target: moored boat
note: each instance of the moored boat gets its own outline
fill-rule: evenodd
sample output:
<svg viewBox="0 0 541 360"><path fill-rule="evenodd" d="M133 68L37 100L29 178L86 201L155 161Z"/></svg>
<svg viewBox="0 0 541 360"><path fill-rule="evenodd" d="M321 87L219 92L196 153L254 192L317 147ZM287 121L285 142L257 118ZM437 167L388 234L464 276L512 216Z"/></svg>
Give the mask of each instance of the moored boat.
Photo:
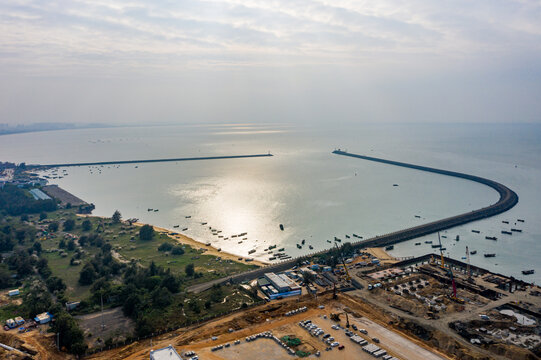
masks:
<svg viewBox="0 0 541 360"><path fill-rule="evenodd" d="M493 253L485 253L484 256L485 257L489 258L490 257L494 257L497 255Z"/></svg>
<svg viewBox="0 0 541 360"><path fill-rule="evenodd" d="M526 275L534 274L535 270L533 269L529 269L531 270L522 270L522 272L525 276Z"/></svg>

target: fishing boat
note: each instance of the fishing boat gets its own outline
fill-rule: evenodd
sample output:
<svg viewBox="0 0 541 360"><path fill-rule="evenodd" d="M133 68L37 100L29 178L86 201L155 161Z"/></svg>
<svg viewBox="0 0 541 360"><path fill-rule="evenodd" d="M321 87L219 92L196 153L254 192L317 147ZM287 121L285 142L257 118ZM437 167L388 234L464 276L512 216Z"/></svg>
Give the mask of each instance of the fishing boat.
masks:
<svg viewBox="0 0 541 360"><path fill-rule="evenodd" d="M503 230L500 232L503 234L512 235L512 232Z"/></svg>
<svg viewBox="0 0 541 360"><path fill-rule="evenodd" d="M511 228L511 231L514 232L522 232L522 230L520 229L515 228Z"/></svg>
<svg viewBox="0 0 541 360"><path fill-rule="evenodd" d="M188 230L188 228L183 228L182 231L184 231Z"/></svg>
<svg viewBox="0 0 541 360"><path fill-rule="evenodd" d="M300 244L296 244L296 245L298 249L302 249L302 246Z"/></svg>
<svg viewBox="0 0 541 360"><path fill-rule="evenodd" d="M284 230L284 226L285 225L281 224L279 226L281 231L282 230L283 231Z"/></svg>
<svg viewBox="0 0 541 360"><path fill-rule="evenodd" d="M415 243L416 246L421 245L421 244L422 243L419 242Z"/></svg>
<svg viewBox="0 0 541 360"><path fill-rule="evenodd" d="M242 240L237 243L240 244L244 242Z"/></svg>
<svg viewBox="0 0 541 360"><path fill-rule="evenodd" d="M207 222L202 222L201 225L207 225Z"/></svg>
<svg viewBox="0 0 541 360"><path fill-rule="evenodd" d="M525 275L529 275L534 274L535 270L533 269L529 269L531 270L522 270L522 273Z"/></svg>
<svg viewBox="0 0 541 360"><path fill-rule="evenodd" d="M269 245L269 250L272 249L276 248L278 246L276 245L271 245L270 247Z"/></svg>
<svg viewBox="0 0 541 360"><path fill-rule="evenodd" d="M440 249L441 251L445 251L447 249L445 247L441 247Z"/></svg>
<svg viewBox="0 0 541 360"><path fill-rule="evenodd" d="M517 219L518 222L520 222L524 223L526 221L523 219Z"/></svg>
<svg viewBox="0 0 541 360"><path fill-rule="evenodd" d="M455 240L458 241L460 240L459 234L458 236L457 234Z"/></svg>
<svg viewBox="0 0 541 360"><path fill-rule="evenodd" d="M425 244L431 244L434 242L432 241L425 241Z"/></svg>
<svg viewBox="0 0 541 360"><path fill-rule="evenodd" d="M331 243L331 240L325 240L329 243Z"/></svg>
<svg viewBox="0 0 541 360"><path fill-rule="evenodd" d="M349 235L345 235L346 238L350 238L350 236Z"/></svg>
<svg viewBox="0 0 541 360"><path fill-rule="evenodd" d="M305 245L305 240L304 238L301 242L302 245Z"/></svg>
<svg viewBox="0 0 541 360"><path fill-rule="evenodd" d="M393 250L394 249L394 245L388 245L390 246L386 246L385 249L386 250Z"/></svg>
<svg viewBox="0 0 541 360"><path fill-rule="evenodd" d="M270 257L269 260L270 261L276 260L276 257L274 256L272 257Z"/></svg>
<svg viewBox="0 0 541 360"><path fill-rule="evenodd" d="M507 224L509 224L509 221L502 221L502 223Z"/></svg>
<svg viewBox="0 0 541 360"><path fill-rule="evenodd" d="M447 236L445 235L440 236L443 238L447 238Z"/></svg>
<svg viewBox="0 0 541 360"><path fill-rule="evenodd" d="M491 236L485 236L485 239L492 240L496 241L497 239L497 237Z"/></svg>
<svg viewBox="0 0 541 360"><path fill-rule="evenodd" d="M476 233L480 233L480 231L478 230L471 230L471 232Z"/></svg>
<svg viewBox="0 0 541 360"><path fill-rule="evenodd" d="M251 254L256 252L256 250L254 249L251 250L247 253Z"/></svg>
<svg viewBox="0 0 541 360"><path fill-rule="evenodd" d="M478 251L474 250L469 252L471 253L469 254L474 255L478 253L476 252Z"/></svg>
<svg viewBox="0 0 541 360"><path fill-rule="evenodd" d="M285 248L281 248L276 251L285 251Z"/></svg>
<svg viewBox="0 0 541 360"><path fill-rule="evenodd" d="M309 249L311 249L312 251L313 247L312 245L311 245L309 245Z"/></svg>
<svg viewBox="0 0 541 360"><path fill-rule="evenodd" d="M150 212L154 210L152 208L148 208L147 211Z"/></svg>
<svg viewBox="0 0 541 360"><path fill-rule="evenodd" d="M432 248L441 248L441 245L439 244L434 244L433 243Z"/></svg>
<svg viewBox="0 0 541 360"><path fill-rule="evenodd" d="M186 219L187 217L187 219L192 217L190 216L185 216Z"/></svg>
<svg viewBox="0 0 541 360"><path fill-rule="evenodd" d="M421 216L417 215L413 216L416 218L421 218Z"/></svg>
<svg viewBox="0 0 541 360"><path fill-rule="evenodd" d="M179 228L179 225L175 225L172 227L176 228Z"/></svg>
<svg viewBox="0 0 541 360"><path fill-rule="evenodd" d="M158 212L160 210L158 209L154 209L154 212Z"/></svg>
<svg viewBox="0 0 541 360"><path fill-rule="evenodd" d="M400 185L396 184L393 184L393 187L398 187Z"/></svg>
<svg viewBox="0 0 541 360"><path fill-rule="evenodd" d="M497 255L493 253L485 253L484 256L485 257L489 258L490 257L494 257Z"/></svg>

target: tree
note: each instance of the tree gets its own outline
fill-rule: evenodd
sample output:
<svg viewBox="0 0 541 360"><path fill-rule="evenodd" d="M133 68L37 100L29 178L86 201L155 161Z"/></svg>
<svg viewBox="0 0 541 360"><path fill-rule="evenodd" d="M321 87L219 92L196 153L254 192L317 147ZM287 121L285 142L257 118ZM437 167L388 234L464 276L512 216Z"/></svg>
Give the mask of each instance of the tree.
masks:
<svg viewBox="0 0 541 360"><path fill-rule="evenodd" d="M35 252L39 255L40 255L42 251L42 247L41 243L40 243L36 241L36 243L35 241L32 247Z"/></svg>
<svg viewBox="0 0 541 360"><path fill-rule="evenodd" d="M95 279L97 275L95 270L93 266L89 263L87 263L83 268L80 273L79 283L82 285L88 285L92 284Z"/></svg>
<svg viewBox="0 0 541 360"><path fill-rule="evenodd" d="M184 249L180 246L174 246L171 251L172 254L175 255L183 255L184 253Z"/></svg>
<svg viewBox="0 0 541 360"><path fill-rule="evenodd" d="M64 231L70 231L74 229L75 225L75 221L72 219L67 219L64 223L63 225Z"/></svg>
<svg viewBox="0 0 541 360"><path fill-rule="evenodd" d="M54 221L55 222L51 222L48 226L48 228L50 232L54 232L58 231L59 227L59 226L58 222Z"/></svg>
<svg viewBox="0 0 541 360"><path fill-rule="evenodd" d="M40 221L46 219L48 216L46 212L41 212L39 216Z"/></svg>
<svg viewBox="0 0 541 360"><path fill-rule="evenodd" d="M92 224L90 220L89 219L85 219L82 223L82 230L85 231L90 231L92 226Z"/></svg>
<svg viewBox="0 0 541 360"><path fill-rule="evenodd" d="M141 240L145 241L149 241L153 239L154 235L154 230L152 226L148 225L144 225L140 228L139 235Z"/></svg>
<svg viewBox="0 0 541 360"><path fill-rule="evenodd" d="M113 223L117 224L120 223L122 217L120 212L117 210L116 210L113 215L112 217Z"/></svg>
<svg viewBox="0 0 541 360"><path fill-rule="evenodd" d="M84 343L84 333L79 327L76 320L69 314L65 312L63 312L56 316L56 321L51 325L53 332L57 332L61 347L65 346L72 353L80 355L85 353L87 347Z"/></svg>
<svg viewBox="0 0 541 360"><path fill-rule="evenodd" d="M24 240L26 236L26 231L23 229L16 231L16 237L18 241L20 244L24 243Z"/></svg>
<svg viewBox="0 0 541 360"><path fill-rule="evenodd" d="M163 252L170 251L173 247L174 246L170 243L163 243L158 247L158 251L165 251Z"/></svg>
<svg viewBox="0 0 541 360"><path fill-rule="evenodd" d="M74 240L72 239L68 241L67 248L68 251L72 251L75 250L76 245Z"/></svg>
<svg viewBox="0 0 541 360"><path fill-rule="evenodd" d="M194 270L194 264L192 263L188 264L187 264L185 268L185 271L188 277L192 277L193 276L195 271Z"/></svg>
<svg viewBox="0 0 541 360"><path fill-rule="evenodd" d="M64 239L61 239L58 246L59 246L60 249L62 249L66 247L66 243Z"/></svg>

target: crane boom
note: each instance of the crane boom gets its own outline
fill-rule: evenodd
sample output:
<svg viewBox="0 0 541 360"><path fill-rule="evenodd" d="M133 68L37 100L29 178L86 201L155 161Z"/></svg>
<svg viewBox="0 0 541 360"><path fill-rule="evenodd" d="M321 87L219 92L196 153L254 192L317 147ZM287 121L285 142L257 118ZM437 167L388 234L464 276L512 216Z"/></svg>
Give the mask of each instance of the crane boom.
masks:
<svg viewBox="0 0 541 360"><path fill-rule="evenodd" d="M334 246L335 245L339 253L340 258L344 267L344 268L346 275L346 279L349 281L351 281L351 278L348 271L347 267L343 258L343 256L341 250L335 242Z"/></svg>
<svg viewBox="0 0 541 360"><path fill-rule="evenodd" d="M439 245L441 260L441 268L443 269L445 268L444 263L444 257L442 249L441 238L440 239L440 234L438 231L438 237Z"/></svg>

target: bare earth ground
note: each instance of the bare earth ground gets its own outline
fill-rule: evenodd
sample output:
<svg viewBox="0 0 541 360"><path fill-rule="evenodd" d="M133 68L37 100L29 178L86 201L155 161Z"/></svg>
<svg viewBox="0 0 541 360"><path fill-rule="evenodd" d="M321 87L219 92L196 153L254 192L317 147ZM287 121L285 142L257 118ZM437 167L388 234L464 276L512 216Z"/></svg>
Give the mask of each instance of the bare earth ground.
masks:
<svg viewBox="0 0 541 360"><path fill-rule="evenodd" d="M133 331L134 325L132 320L124 316L121 307L111 309L103 310L103 321L101 312L84 315L76 316L79 321L80 328L85 332L85 336L90 347L99 346L103 345L103 342L109 338L122 339L124 334L129 334ZM102 341L100 342L96 342L99 337ZM105 326L102 330L102 321Z"/></svg>
<svg viewBox="0 0 541 360"><path fill-rule="evenodd" d="M421 341L400 333L389 330L382 325L390 320L376 311L372 312L369 306L360 306L346 295L340 294L338 300L332 300L328 294L316 300L308 296L298 299L287 299L267 304L208 323L198 327L176 331L153 339L152 350L172 345L181 353L190 350L195 351L201 359L248 359L253 358L282 359L291 358L284 350L270 340L260 339L248 343L244 340L246 336L269 330L278 336L295 335L303 341L303 350L321 351L321 359L338 360L369 359L373 358L363 351L359 345L353 343L345 336L344 331L331 329L333 322L328 319L331 312L343 312L347 306L351 312L350 322L356 322L358 326L368 329L368 335L363 337L370 341L371 337L378 337L381 342L378 346L387 350L391 354L403 359L427 359L441 360L449 358L431 349ZM126 347L96 354L88 358L95 359L112 360L121 359L148 359L151 346L149 339ZM313 337L304 329L296 324L302 319L310 319L327 332L331 333L340 343L346 345L344 350L325 351L326 345L318 338ZM310 308L307 312L288 317L283 316L286 311L306 305ZM211 347L221 344L230 343L238 339L242 341L240 345L232 345L228 348L212 352ZM345 318L343 314L340 325L345 326ZM318 309L319 304L325 304L325 309ZM211 336L218 336L217 340L211 340ZM234 330L231 334L228 329ZM367 319L369 315L373 320ZM322 318L325 314L327 319Z"/></svg>

